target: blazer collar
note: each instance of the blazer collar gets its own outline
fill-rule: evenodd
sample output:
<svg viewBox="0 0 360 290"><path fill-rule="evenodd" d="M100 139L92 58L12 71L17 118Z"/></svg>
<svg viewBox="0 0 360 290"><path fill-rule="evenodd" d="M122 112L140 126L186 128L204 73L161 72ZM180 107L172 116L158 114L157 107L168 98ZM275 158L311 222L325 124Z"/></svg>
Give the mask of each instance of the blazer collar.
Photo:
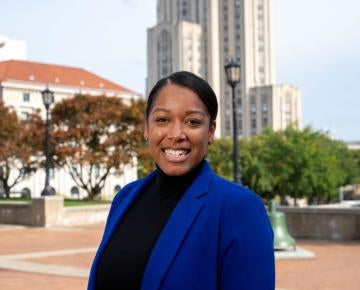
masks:
<svg viewBox="0 0 360 290"><path fill-rule="evenodd" d="M141 290L155 290L160 288L163 279L176 254L177 251L194 221L201 211L205 203L204 198L207 194L212 178L213 180L214 175L208 163L205 162L198 176L186 192L175 208L165 226L151 254L147 264L143 278Z"/></svg>
<svg viewBox="0 0 360 290"><path fill-rule="evenodd" d="M104 239L102 244L106 245L112 236L116 228L120 221L123 217L128 209L142 190L156 175L158 170L154 170L144 179L139 181L139 182L127 195L124 199L119 205L114 214L114 218L111 219L108 228L108 233ZM170 218L174 216L175 211L182 203L186 204L192 200L188 196L196 199L197 198L208 192L208 188L211 180L214 174L207 161L205 160L204 164L198 176L187 190L182 198L179 202ZM181 219L182 212L180 212L180 217Z"/></svg>

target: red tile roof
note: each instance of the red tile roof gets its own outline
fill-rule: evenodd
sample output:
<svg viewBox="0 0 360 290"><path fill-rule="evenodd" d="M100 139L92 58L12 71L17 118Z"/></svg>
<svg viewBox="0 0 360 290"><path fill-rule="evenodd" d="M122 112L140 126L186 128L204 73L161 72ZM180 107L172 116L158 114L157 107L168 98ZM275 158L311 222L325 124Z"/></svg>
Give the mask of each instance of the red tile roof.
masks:
<svg viewBox="0 0 360 290"><path fill-rule="evenodd" d="M0 82L11 80L23 81L27 82L42 83L50 85L61 85L75 87L79 87L117 91L138 94L130 90L113 82L107 80L83 69L79 68L34 62L17 60L0 61Z"/></svg>

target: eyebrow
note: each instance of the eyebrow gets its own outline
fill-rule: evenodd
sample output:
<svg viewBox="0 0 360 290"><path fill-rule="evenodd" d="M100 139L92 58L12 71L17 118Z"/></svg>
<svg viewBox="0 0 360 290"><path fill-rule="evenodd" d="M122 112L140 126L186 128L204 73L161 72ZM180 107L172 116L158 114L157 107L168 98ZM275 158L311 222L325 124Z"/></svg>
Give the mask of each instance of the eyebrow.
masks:
<svg viewBox="0 0 360 290"><path fill-rule="evenodd" d="M207 115L203 112L198 110L187 110L189 111L185 111L186 115L195 114L200 114L204 116L205 116ZM168 113L172 111L164 108L157 108L153 110L154 114L156 112L164 112Z"/></svg>
<svg viewBox="0 0 360 290"><path fill-rule="evenodd" d="M204 116L205 116L207 115L203 112L198 110L191 110L189 111L185 111L186 114L200 114Z"/></svg>
<svg viewBox="0 0 360 290"><path fill-rule="evenodd" d="M160 111L166 112L170 112L170 110L162 108L157 108L153 110L154 113Z"/></svg>

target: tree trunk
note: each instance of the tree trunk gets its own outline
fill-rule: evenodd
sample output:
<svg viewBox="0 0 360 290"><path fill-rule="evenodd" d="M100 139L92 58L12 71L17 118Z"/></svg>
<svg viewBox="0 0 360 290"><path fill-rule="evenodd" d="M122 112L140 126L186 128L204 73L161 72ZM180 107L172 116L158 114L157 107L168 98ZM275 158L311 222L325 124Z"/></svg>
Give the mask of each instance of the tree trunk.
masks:
<svg viewBox="0 0 360 290"><path fill-rule="evenodd" d="M284 206L288 205L286 198L286 196L285 195L281 195L280 204Z"/></svg>
<svg viewBox="0 0 360 290"><path fill-rule="evenodd" d="M6 182L3 182L4 193L5 193L6 198L10 198L10 189L11 189Z"/></svg>
<svg viewBox="0 0 360 290"><path fill-rule="evenodd" d="M88 192L89 198L90 200L94 200L101 192L101 189L98 184L96 185L93 187L92 187L90 192Z"/></svg>

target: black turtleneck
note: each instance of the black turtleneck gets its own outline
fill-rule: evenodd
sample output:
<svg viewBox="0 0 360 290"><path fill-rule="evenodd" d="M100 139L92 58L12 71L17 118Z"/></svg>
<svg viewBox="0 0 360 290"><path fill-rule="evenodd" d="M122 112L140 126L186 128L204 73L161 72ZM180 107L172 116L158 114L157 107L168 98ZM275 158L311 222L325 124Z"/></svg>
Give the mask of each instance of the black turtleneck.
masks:
<svg viewBox="0 0 360 290"><path fill-rule="evenodd" d="M104 251L99 263L96 275L96 290L109 290L113 289L122 290L140 290L143 276L147 262L158 238L169 217L186 190L200 172L203 162L201 162L197 167L185 175L181 176L168 176L158 168L158 173L152 181L142 190L121 221Z"/></svg>

